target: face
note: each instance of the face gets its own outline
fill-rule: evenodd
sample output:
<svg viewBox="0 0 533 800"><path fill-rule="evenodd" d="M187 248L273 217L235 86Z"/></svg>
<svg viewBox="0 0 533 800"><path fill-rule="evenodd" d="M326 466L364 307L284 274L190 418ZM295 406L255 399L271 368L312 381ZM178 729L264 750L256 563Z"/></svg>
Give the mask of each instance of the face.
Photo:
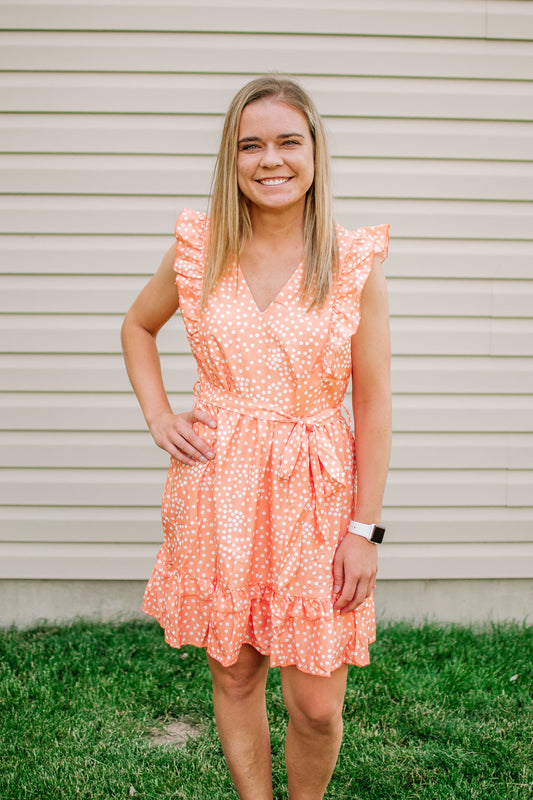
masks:
<svg viewBox="0 0 533 800"><path fill-rule="evenodd" d="M297 110L276 99L266 99L254 102L245 107L241 116L238 139L237 175L239 188L253 206L264 211L282 211L301 206L303 214L306 193L313 183L314 175L314 152L312 136L306 118Z"/></svg>

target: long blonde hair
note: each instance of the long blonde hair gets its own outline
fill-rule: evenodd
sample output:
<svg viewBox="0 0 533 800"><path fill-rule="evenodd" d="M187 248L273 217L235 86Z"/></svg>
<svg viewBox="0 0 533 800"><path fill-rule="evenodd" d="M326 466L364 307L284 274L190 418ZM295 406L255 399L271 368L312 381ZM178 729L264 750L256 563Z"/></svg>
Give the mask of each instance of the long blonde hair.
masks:
<svg viewBox="0 0 533 800"><path fill-rule="evenodd" d="M268 75L250 81L235 96L227 112L214 174L210 199L210 222L201 303L203 307L229 267L239 255L245 243L252 235L251 219L247 200L238 187L237 174L238 136L242 111L249 104L267 98L275 98L300 112L306 119L313 139L315 167L313 184L307 192L304 215L304 273L299 300L310 308L319 308L324 302L337 275L337 240L333 216L329 156L326 136L322 121L313 102L304 90L292 80Z"/></svg>

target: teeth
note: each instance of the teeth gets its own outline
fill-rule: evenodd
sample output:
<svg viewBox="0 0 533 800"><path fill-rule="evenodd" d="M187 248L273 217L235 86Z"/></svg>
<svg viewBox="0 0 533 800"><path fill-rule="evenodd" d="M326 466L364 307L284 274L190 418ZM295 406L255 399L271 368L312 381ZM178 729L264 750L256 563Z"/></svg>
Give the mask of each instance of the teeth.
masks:
<svg viewBox="0 0 533 800"><path fill-rule="evenodd" d="M264 179L259 181L262 185L271 186L280 185L287 182L290 178L281 178L277 179Z"/></svg>

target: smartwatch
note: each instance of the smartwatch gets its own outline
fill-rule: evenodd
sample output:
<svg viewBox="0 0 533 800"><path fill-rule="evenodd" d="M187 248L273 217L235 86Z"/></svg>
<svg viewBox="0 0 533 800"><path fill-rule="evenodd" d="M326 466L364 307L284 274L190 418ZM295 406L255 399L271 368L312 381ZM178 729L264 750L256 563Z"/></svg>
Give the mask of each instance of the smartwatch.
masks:
<svg viewBox="0 0 533 800"><path fill-rule="evenodd" d="M350 533L362 536L368 540L377 544L382 542L385 532L385 528L375 524L366 524L354 521L350 521L348 528Z"/></svg>

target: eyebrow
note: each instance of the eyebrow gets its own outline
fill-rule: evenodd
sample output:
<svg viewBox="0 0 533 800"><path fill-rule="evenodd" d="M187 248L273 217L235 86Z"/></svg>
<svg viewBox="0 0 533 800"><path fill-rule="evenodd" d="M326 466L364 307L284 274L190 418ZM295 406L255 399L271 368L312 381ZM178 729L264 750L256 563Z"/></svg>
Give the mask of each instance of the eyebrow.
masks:
<svg viewBox="0 0 533 800"><path fill-rule="evenodd" d="M294 137L304 138L303 134L295 132L291 133L281 133L275 138L280 139ZM261 141L260 137L256 136L249 136L243 138L238 141L238 143L252 142Z"/></svg>

